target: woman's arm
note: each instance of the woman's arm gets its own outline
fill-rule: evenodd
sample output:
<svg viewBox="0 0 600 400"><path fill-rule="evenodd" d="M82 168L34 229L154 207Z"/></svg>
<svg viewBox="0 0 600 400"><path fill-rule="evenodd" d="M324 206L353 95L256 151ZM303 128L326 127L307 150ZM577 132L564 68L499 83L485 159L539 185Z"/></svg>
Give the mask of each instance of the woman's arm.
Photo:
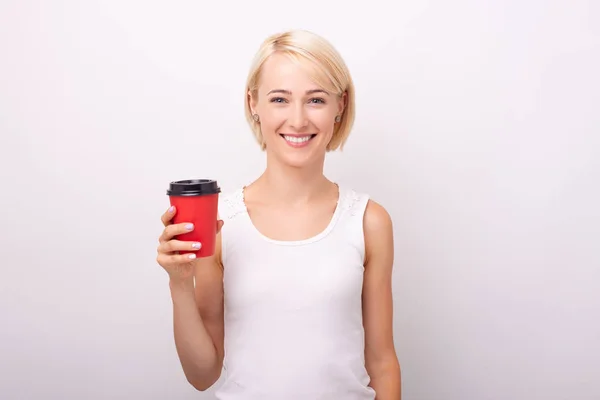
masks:
<svg viewBox="0 0 600 400"><path fill-rule="evenodd" d="M182 283L175 283L171 282L170 286L173 303L174 331L176 348L186 379L198 390L203 391L211 387L220 377L223 361L224 316L223 311L223 284L222 265L220 261L220 234L217 238L215 255L211 257L195 259L195 287L193 281Z"/></svg>
<svg viewBox="0 0 600 400"><path fill-rule="evenodd" d="M392 223L390 216L382 206L373 201L369 201L366 210L364 220L365 248L365 277L363 287L363 318L365 330L365 349L366 367L371 378L371 386L376 392L376 400L401 400L401 371L394 345L393 330L392 273L394 255L394 247Z"/></svg>

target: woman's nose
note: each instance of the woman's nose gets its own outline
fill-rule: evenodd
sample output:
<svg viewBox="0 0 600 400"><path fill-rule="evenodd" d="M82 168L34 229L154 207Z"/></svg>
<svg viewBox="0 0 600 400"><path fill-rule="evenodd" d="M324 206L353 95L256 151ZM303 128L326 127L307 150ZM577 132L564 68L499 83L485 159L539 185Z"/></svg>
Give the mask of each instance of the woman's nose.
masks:
<svg viewBox="0 0 600 400"><path fill-rule="evenodd" d="M289 122L290 126L294 129L298 131L305 129L308 125L308 120L306 111L303 104L293 106L290 111Z"/></svg>

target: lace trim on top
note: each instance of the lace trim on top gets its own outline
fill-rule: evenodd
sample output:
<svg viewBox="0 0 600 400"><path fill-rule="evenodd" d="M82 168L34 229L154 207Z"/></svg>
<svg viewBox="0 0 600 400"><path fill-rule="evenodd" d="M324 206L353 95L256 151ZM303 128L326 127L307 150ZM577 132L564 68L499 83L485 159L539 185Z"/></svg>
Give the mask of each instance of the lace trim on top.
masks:
<svg viewBox="0 0 600 400"><path fill-rule="evenodd" d="M353 190L347 190L345 197L342 201L342 206L344 210L350 211L351 216L355 216L360 211L356 204L361 200L361 196L357 192Z"/></svg>
<svg viewBox="0 0 600 400"><path fill-rule="evenodd" d="M240 188L230 195L224 198L222 203L223 207L223 214L222 218L230 220L234 218L238 215L247 211L245 206L243 194L243 188Z"/></svg>

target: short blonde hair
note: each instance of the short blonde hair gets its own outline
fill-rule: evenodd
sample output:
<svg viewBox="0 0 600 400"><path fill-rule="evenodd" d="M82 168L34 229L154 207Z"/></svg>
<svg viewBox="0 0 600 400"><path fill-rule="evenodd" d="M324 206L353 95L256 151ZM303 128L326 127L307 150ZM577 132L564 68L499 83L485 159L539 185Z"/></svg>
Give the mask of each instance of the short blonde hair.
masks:
<svg viewBox="0 0 600 400"><path fill-rule="evenodd" d="M346 93L346 100L344 109L341 115L341 120L335 123L333 135L331 140L327 147L328 152L343 148L353 126L355 117L355 88L349 71L342 57L330 43L320 36L311 32L303 30L293 30L282 33L271 35L261 45L251 65L247 80L245 95L245 112L246 118L257 140L264 151L266 146L262 135L260 123L253 119L250 103L249 92L256 98L262 69L266 60L275 53L286 55L296 62L306 60L316 66L316 73L312 78L325 89L340 96Z"/></svg>

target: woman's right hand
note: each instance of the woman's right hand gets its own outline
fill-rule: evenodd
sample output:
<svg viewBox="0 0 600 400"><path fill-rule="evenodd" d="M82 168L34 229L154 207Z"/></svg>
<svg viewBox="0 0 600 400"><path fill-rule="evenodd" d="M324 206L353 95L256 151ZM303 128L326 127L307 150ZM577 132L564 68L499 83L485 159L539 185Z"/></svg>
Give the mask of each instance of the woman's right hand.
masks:
<svg viewBox="0 0 600 400"><path fill-rule="evenodd" d="M194 253L183 254L179 254L180 251L198 251L202 244L197 242L181 241L174 239L175 236L187 233L193 230L193 224L185 223L173 224L172 219L176 212L175 207L172 207L161 216L161 220L165 228L159 238L157 261L168 273L171 280L182 281L190 279L194 276L194 267L193 262L196 257Z"/></svg>

